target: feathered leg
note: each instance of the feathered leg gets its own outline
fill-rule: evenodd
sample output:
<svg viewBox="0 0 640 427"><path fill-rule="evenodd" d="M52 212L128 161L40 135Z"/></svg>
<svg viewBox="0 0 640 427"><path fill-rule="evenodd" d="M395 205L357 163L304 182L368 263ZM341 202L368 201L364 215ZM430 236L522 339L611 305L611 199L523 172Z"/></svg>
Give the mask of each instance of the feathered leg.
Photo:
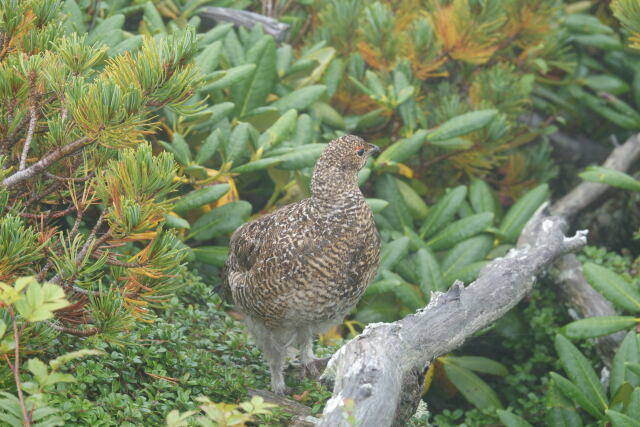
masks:
<svg viewBox="0 0 640 427"><path fill-rule="evenodd" d="M286 352L278 353L265 353L266 358L267 357L270 369L271 377L271 388L274 393L281 395L285 395L289 391L285 384L284 377L284 367Z"/></svg>
<svg viewBox="0 0 640 427"><path fill-rule="evenodd" d="M318 367L316 363L320 360L315 355L313 351L313 346L312 339L310 335L308 335L302 345L300 349L301 359L304 369L305 375L309 378L317 378L321 375Z"/></svg>
<svg viewBox="0 0 640 427"><path fill-rule="evenodd" d="M245 320L249 331L253 336L264 357L267 361L269 365L271 376L271 388L273 392L280 395L284 395L289 391L285 384L284 377L284 370L287 354L287 350L292 340L289 334L283 331L268 328L261 320L247 316Z"/></svg>

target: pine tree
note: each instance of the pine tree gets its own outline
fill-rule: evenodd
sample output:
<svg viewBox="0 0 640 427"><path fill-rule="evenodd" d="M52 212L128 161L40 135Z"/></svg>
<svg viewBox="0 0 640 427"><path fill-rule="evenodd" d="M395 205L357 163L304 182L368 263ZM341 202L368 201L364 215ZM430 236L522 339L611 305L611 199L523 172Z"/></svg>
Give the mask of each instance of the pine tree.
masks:
<svg viewBox="0 0 640 427"><path fill-rule="evenodd" d="M163 152L155 157L145 137L159 129L159 113L167 110L180 113L197 109L186 105L200 79L196 68L188 62L197 49L195 32L188 29L161 37L147 37L138 51L110 57L106 48L66 29L61 0L0 0L0 210L0 281L10 283L20 276L32 275L62 286L72 305L56 312L56 319L49 324L55 329L83 336L99 333L113 340L136 319L147 321L153 319L149 308L165 302L179 286L184 254L177 236L163 226L165 215L172 210L176 167L171 153Z"/></svg>

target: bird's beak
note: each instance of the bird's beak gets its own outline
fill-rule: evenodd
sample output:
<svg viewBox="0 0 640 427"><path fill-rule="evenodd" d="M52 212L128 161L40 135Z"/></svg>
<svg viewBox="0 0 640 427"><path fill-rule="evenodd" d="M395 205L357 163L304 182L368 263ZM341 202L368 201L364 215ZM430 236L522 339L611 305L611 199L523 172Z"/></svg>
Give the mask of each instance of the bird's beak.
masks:
<svg viewBox="0 0 640 427"><path fill-rule="evenodd" d="M380 154L381 151L379 147L373 144L368 144L369 148L369 153L368 151L369 156L376 157Z"/></svg>

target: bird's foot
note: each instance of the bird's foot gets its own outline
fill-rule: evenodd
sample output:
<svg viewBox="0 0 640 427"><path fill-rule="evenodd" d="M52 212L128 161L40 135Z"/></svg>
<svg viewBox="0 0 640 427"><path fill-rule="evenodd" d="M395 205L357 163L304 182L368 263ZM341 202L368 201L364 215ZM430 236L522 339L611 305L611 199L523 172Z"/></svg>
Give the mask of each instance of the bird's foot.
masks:
<svg viewBox="0 0 640 427"><path fill-rule="evenodd" d="M308 378L314 379L318 379L322 371L326 368L329 358L314 358L306 363L304 366L304 375Z"/></svg>
<svg viewBox="0 0 640 427"><path fill-rule="evenodd" d="M289 395L292 393L292 389L285 385L281 385L283 386L274 387L276 386L272 387L272 389L273 393L280 396L284 396Z"/></svg>

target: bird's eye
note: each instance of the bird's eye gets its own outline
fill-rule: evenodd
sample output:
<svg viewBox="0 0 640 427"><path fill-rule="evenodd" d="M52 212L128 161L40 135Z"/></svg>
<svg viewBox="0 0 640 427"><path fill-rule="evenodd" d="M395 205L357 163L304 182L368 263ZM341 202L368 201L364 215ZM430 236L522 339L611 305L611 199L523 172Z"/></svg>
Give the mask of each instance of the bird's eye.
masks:
<svg viewBox="0 0 640 427"><path fill-rule="evenodd" d="M358 150L357 151L357 155L362 156L364 155L365 151L365 150L366 149L362 148Z"/></svg>

